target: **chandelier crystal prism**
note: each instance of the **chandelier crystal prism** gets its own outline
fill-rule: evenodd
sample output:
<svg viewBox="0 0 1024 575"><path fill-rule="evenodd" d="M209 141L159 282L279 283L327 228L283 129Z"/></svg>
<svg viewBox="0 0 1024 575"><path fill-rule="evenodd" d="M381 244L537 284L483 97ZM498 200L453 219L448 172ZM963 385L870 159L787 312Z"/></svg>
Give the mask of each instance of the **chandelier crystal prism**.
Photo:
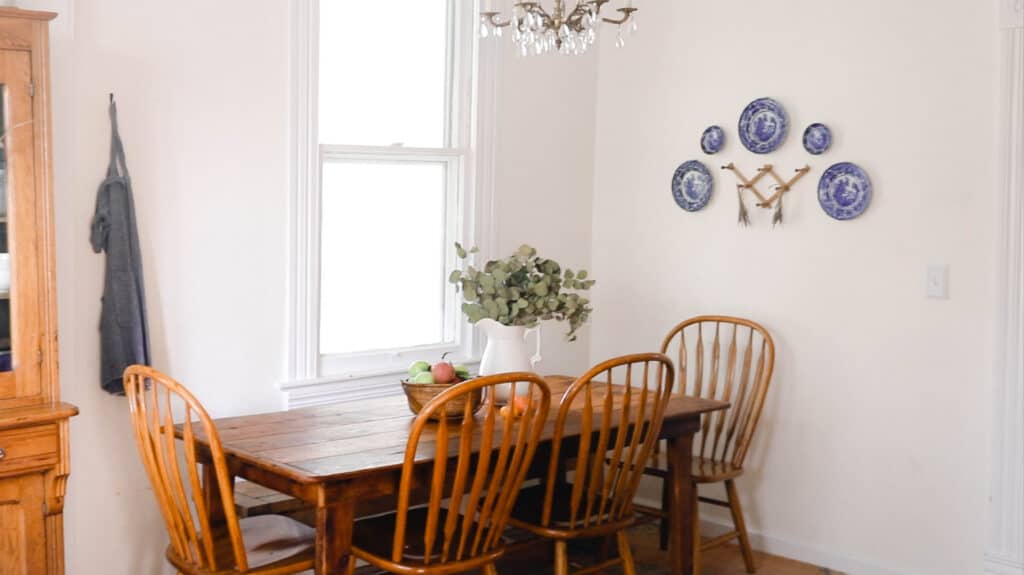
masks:
<svg viewBox="0 0 1024 575"><path fill-rule="evenodd" d="M616 47L625 46L625 35L637 30L636 13L639 9L632 7L632 0L626 0L625 5L617 9L618 17L602 17L602 8L613 0L578 0L574 9L567 11L564 0L555 0L551 12L545 10L540 1L519 1L514 3L510 17L503 20L501 11L486 9L481 12L480 38L503 38L505 28L510 28L513 42L522 56L537 55L554 52L570 55L583 55L596 42L599 28L602 23L618 26Z"/></svg>

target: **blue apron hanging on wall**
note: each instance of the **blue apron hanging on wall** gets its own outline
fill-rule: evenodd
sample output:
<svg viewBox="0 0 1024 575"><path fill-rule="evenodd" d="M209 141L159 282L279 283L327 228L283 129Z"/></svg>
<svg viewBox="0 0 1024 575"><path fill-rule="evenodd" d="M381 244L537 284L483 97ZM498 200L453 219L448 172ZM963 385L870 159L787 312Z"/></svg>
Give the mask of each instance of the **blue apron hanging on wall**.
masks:
<svg viewBox="0 0 1024 575"><path fill-rule="evenodd" d="M118 131L116 104L111 96L109 111L112 127L110 158L106 177L99 187L91 229L91 246L96 253L106 252L105 278L100 325L101 341L101 387L108 392L120 395L124 394L122 374L126 367L135 364L150 365L149 338L142 268L131 183L127 168L124 149Z"/></svg>

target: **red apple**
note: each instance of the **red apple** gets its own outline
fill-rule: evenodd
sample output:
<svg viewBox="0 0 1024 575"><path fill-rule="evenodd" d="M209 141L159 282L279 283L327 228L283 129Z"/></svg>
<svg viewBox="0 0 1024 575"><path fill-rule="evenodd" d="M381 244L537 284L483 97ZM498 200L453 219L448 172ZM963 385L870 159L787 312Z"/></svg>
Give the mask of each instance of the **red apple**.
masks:
<svg viewBox="0 0 1024 575"><path fill-rule="evenodd" d="M447 362L441 362L436 364L431 368L431 372L433 375L436 383L441 384L445 384L453 382L456 378L456 374L453 365Z"/></svg>

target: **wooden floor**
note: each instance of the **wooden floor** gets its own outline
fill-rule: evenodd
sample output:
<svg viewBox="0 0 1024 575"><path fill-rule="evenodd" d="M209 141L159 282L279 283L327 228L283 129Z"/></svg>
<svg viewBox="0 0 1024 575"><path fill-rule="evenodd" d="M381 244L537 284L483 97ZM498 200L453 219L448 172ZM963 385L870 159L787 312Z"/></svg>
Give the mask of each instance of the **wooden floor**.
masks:
<svg viewBox="0 0 1024 575"><path fill-rule="evenodd" d="M312 513L295 512L302 506L289 497L252 483L240 482L236 486L236 501L241 516L271 513L291 514L310 523L313 519ZM658 548L658 528L652 524L645 524L633 528L630 533L639 573L645 575L656 575L667 574L667 555ZM498 564L500 575L547 575L553 572L551 560L545 557L545 548L536 548L510 556ZM759 575L844 575L839 572L776 556L755 552ZM704 553L702 575L747 575L740 551L735 545L727 545ZM587 560L598 553L597 544L582 543L571 549L571 557L575 568L586 565ZM368 575L377 571L365 566L356 571L360 575ZM617 569L607 573L621 573Z"/></svg>
<svg viewBox="0 0 1024 575"><path fill-rule="evenodd" d="M657 528L652 525L642 525L632 529L630 535L637 561L638 573L646 575L660 575L667 572L667 554L658 550L658 537ZM756 552L757 575L843 575L838 572L788 559ZM702 564L702 575L746 575L746 570L739 550L736 546L728 545L706 552ZM500 575L543 575L552 573L553 569L545 559L543 550L539 550L530 557L508 558L499 564ZM595 555L595 549L583 547L570 554L575 568L586 565L587 558ZM606 573L618 575L622 571L613 569Z"/></svg>
<svg viewBox="0 0 1024 575"><path fill-rule="evenodd" d="M293 514L297 519L311 522L314 518L312 512L303 513L296 508L297 503L289 497L252 483L240 482L236 485L236 502L241 516L269 513ZM667 554L658 549L658 531L656 525L648 523L632 528L630 536L637 562L638 572L643 575L656 575L667 574ZM547 575L553 572L552 561L545 556L545 549L540 547L511 555L498 564L500 575ZM758 575L844 575L839 572L780 557L755 552ZM747 573L739 549L734 545L727 545L704 553L702 575L743 575ZM587 560L598 553L597 545L583 543L570 550L575 569L586 565ZM365 566L357 570L358 575L377 573L371 568ZM608 573L619 574L621 570L609 570ZM512 534L515 539L525 534Z"/></svg>

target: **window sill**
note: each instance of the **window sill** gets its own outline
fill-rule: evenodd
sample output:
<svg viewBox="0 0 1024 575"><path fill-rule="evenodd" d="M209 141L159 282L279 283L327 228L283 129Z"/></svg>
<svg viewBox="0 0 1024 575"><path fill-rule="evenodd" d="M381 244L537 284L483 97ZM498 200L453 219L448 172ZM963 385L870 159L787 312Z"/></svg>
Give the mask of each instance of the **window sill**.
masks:
<svg viewBox="0 0 1024 575"><path fill-rule="evenodd" d="M356 372L306 380L282 382L278 387L282 394L283 408L289 410L304 407L401 395L402 391L399 382L406 376L406 369ZM479 359L464 363L474 372L479 369Z"/></svg>

